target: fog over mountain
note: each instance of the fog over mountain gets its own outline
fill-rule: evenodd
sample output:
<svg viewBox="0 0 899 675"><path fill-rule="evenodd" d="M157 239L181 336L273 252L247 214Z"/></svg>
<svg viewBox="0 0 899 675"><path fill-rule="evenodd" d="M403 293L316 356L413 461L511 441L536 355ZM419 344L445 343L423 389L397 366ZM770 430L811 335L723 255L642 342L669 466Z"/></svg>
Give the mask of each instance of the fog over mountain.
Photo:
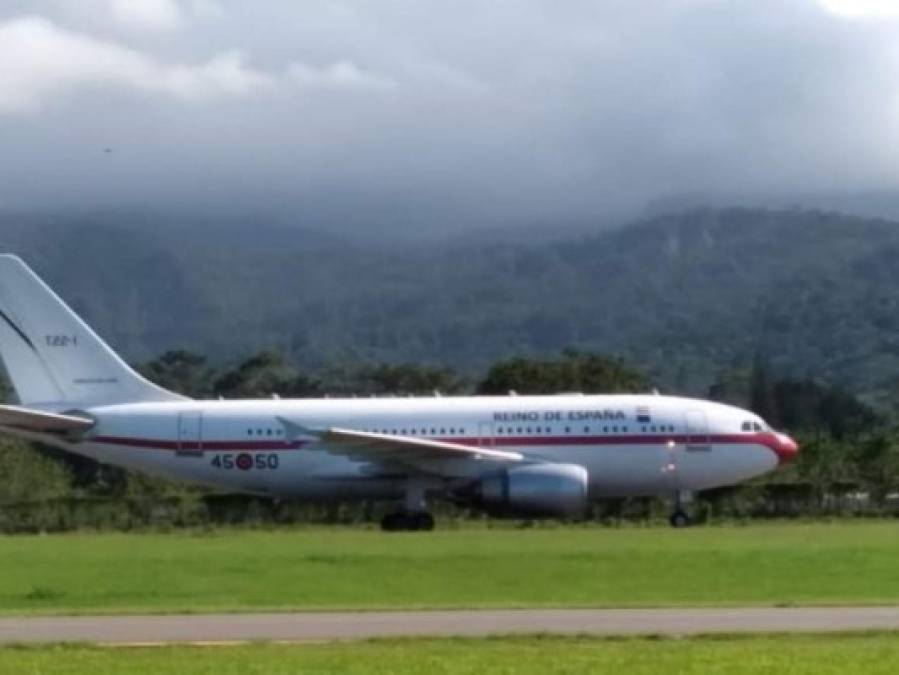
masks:
<svg viewBox="0 0 899 675"><path fill-rule="evenodd" d="M8 0L0 6L0 208L8 211L129 208L193 211L214 215L245 212L325 230L370 232L387 228L424 233L469 228L622 222L654 200L680 195L793 194L814 205L815 196L887 193L897 189L899 124L896 93L899 26L892 2L835 0L662 0L651 3L525 0L491 2L412 0L384 3L361 0L239 2L235 0Z"/></svg>

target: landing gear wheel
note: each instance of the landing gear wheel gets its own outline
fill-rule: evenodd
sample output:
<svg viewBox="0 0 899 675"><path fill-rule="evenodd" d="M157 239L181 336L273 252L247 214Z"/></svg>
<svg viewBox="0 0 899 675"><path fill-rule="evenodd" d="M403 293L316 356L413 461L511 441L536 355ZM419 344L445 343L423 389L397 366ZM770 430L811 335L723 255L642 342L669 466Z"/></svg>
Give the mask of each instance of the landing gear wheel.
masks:
<svg viewBox="0 0 899 675"><path fill-rule="evenodd" d="M396 512L385 515L381 521L381 529L386 532L405 531L430 531L434 529L434 518L429 512Z"/></svg>
<svg viewBox="0 0 899 675"><path fill-rule="evenodd" d="M396 512L385 515L382 519L380 524L382 531L389 532L401 531L401 530L405 529L405 513Z"/></svg>
<svg viewBox="0 0 899 675"><path fill-rule="evenodd" d="M669 521L670 525L675 528L683 528L688 527L691 523L689 516L685 511L676 511L670 516Z"/></svg>
<svg viewBox="0 0 899 675"><path fill-rule="evenodd" d="M434 528L434 518L429 512L419 512L414 514L409 514L408 518L411 522L410 523L411 527L409 528L419 531L432 531Z"/></svg>

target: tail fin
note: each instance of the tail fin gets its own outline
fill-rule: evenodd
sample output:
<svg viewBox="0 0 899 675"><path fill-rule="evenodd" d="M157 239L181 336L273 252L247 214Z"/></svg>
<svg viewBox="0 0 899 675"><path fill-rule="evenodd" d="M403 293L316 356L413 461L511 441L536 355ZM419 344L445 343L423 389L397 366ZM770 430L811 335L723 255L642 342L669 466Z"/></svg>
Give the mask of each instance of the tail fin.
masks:
<svg viewBox="0 0 899 675"><path fill-rule="evenodd" d="M53 407L70 407L132 402L177 400L185 398L151 383L136 373L90 329L20 258L13 255L0 255L0 355L22 405Z"/></svg>

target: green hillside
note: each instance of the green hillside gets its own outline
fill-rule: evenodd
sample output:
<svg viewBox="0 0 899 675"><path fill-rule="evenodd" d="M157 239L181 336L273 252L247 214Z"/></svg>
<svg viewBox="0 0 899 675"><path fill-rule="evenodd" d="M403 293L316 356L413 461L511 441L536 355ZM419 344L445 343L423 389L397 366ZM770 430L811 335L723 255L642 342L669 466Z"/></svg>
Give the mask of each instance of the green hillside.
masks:
<svg viewBox="0 0 899 675"><path fill-rule="evenodd" d="M223 360L234 360L263 348L280 349L304 368L351 362L398 361L447 364L468 372L511 354L555 353L566 345L618 354L647 371L658 383L684 391L703 392L722 370L747 366L758 355L778 374L820 378L871 395L891 394L899 376L899 224L804 210L717 209L667 215L589 236L525 232L414 240L346 240L301 228L270 225L236 217L227 223L164 219L126 214L69 218L7 215L0 218L0 248L20 253L128 358L141 361L170 348L183 347Z"/></svg>

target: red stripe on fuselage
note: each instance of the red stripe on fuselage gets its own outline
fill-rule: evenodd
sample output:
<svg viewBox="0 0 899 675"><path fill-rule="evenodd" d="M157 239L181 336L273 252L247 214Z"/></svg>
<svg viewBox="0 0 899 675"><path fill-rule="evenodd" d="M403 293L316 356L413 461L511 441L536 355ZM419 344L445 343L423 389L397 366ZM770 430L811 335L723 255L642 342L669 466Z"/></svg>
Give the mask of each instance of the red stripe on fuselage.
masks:
<svg viewBox="0 0 899 675"><path fill-rule="evenodd" d="M269 441L219 440L185 441L108 436L98 436L88 441L98 443L131 447L164 450L188 450L249 451L254 450L261 451L288 450L299 449L310 442L304 441L273 440Z"/></svg>
<svg viewBox="0 0 899 675"><path fill-rule="evenodd" d="M555 435L516 437L502 436L484 439L476 437L449 437L432 439L438 441L474 447L497 448L519 447L572 446L659 445L666 445L672 442L677 445L700 446L712 444L763 445L778 454L779 444L774 434L757 433L755 434L669 435L635 434L575 436L561 436ZM89 440L96 443L162 450L271 451L299 449L313 442L308 440L294 440L274 439L270 441L224 440L185 441L111 436L99 436ZM431 440L421 436L405 436L404 438Z"/></svg>

